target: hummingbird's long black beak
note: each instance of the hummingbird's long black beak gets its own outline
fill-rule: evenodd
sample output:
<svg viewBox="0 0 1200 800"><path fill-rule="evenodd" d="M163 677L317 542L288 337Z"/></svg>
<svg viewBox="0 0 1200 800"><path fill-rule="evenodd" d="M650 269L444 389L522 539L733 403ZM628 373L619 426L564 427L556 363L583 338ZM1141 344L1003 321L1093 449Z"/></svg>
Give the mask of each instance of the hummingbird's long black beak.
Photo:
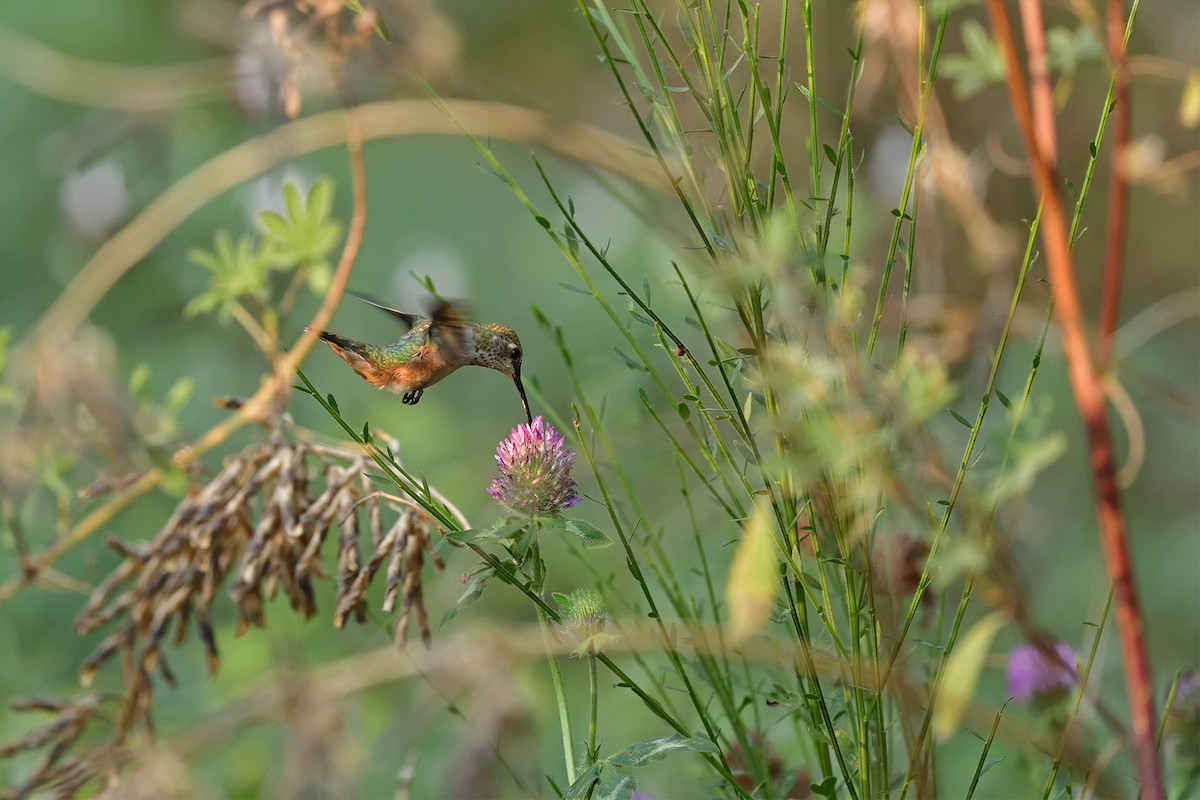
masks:
<svg viewBox="0 0 1200 800"><path fill-rule="evenodd" d="M513 374L513 379L520 396L522 402L527 415L527 420L528 424L532 424L532 417L527 397L521 379L519 366L517 366Z"/></svg>

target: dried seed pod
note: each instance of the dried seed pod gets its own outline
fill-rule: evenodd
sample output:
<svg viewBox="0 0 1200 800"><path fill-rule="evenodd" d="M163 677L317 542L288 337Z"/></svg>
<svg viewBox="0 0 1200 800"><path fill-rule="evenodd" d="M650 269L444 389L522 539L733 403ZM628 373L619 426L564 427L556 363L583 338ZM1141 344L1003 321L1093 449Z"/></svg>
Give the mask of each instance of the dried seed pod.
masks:
<svg viewBox="0 0 1200 800"><path fill-rule="evenodd" d="M414 616L423 641L430 642L428 617L423 600L422 572L434 525L410 504L374 490L365 456L274 439L230 457L207 483L194 485L152 539L131 543L112 537L107 542L122 560L97 586L75 618L75 629L84 634L114 625L81 666L81 680L89 686L101 666L118 656L124 687L111 741L65 760L65 755L94 713L94 706L29 702L26 707L57 711L61 718L21 741L0 748L1 754L49 747L49 752L24 785L30 791L49 786L66 793L90 784L130 758L123 741L134 727L153 730L154 680L178 681L166 657L165 639L182 646L192 629L198 630L208 670L214 674L221 663L211 611L224 585L237 610L236 634L266 623L264 600L281 589L295 611L311 618L317 612L315 583L329 572L320 552L334 525L337 529L335 625L341 627L350 616L366 620L370 585L386 561L384 611L398 610L395 635L401 645ZM364 523L371 536L369 556L359 538Z"/></svg>

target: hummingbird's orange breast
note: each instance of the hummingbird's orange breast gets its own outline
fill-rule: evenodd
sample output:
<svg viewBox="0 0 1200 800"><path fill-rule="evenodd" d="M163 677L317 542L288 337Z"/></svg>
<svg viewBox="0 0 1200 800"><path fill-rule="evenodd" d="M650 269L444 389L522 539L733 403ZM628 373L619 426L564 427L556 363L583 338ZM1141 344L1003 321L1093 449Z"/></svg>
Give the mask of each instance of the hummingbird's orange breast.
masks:
<svg viewBox="0 0 1200 800"><path fill-rule="evenodd" d="M406 394L412 391L425 388L441 380L454 370L455 366L447 363L444 359L428 359L419 355L409 361L388 365L378 370L384 380L381 382L360 372L363 377L381 387L398 394Z"/></svg>
<svg viewBox="0 0 1200 800"><path fill-rule="evenodd" d="M406 394L415 390L422 389L440 380L454 370L454 366L450 364L435 351L427 347L423 348L407 360L388 358L381 354L377 358L375 353L365 354L335 341L326 341L336 354L349 364L358 375L379 388L400 394Z"/></svg>

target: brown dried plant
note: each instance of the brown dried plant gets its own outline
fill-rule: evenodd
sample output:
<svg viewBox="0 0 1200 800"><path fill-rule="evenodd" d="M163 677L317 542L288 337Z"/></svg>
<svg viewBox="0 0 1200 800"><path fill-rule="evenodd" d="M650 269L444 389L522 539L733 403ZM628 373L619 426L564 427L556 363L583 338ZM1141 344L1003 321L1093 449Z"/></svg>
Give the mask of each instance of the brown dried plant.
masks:
<svg viewBox="0 0 1200 800"><path fill-rule="evenodd" d="M236 454L206 483L195 485L152 539L134 543L110 535L106 543L124 559L96 588L73 624L81 635L109 626L113 628L81 666L82 683L90 687L99 668L119 655L123 695L110 698L118 707L109 741L71 751L101 708L105 696L91 692L73 700L23 700L11 704L15 711L54 711L54 721L1 748L0 757L43 749L43 758L25 781L0 797L18 797L49 788L69 796L127 761L124 751L130 732L140 728L152 733L155 677L175 686L176 678L163 652L165 639L181 645L194 626L203 645L210 674L220 665L213 609L224 586L237 609L237 634L265 625L264 600L284 594L292 610L309 619L317 614L317 583L327 577L321 547L336 528L336 569L332 621L340 629L350 618L367 621L369 587L382 567L385 577L381 607L386 614L398 610L394 641L403 646L414 618L422 641L428 646L432 638L423 596L422 572L437 523L408 501L376 489L367 471L368 457L325 445L291 441L279 433ZM364 531L371 537L367 556L359 538ZM443 568L440 558L430 555L436 569Z"/></svg>
<svg viewBox="0 0 1200 800"><path fill-rule="evenodd" d="M376 34L387 35L374 8L365 8L354 13L343 0L250 0L242 6L241 16L247 21L260 16L265 18L273 53L271 75L278 87L279 100L286 117L293 119L301 114L304 90L333 89L345 71L347 55L352 51L365 48Z"/></svg>
<svg viewBox="0 0 1200 800"><path fill-rule="evenodd" d="M230 406L239 412L192 444L176 450L172 470L162 465L130 474L126 462L111 463L109 473L82 492L88 498L114 491L116 495L38 554L22 552L22 574L0 588L0 602L21 587L43 578L57 557L109 521L124 507L164 481L167 474L186 474L193 485L153 539L135 542L112 535L106 540L122 561L94 591L74 623L79 634L111 629L81 667L82 682L89 687L99 668L119 654L120 693L88 692L72 699L17 700L10 704L14 711L52 713L51 721L0 747L0 759L38 752L33 768L0 795L1 799L49 791L63 797L98 788L106 794L121 791L121 771L135 762L140 730L153 737L154 690L160 681L176 684L162 641L185 642L194 621L212 674L220 665L214 618L219 594L227 591L237 610L239 635L252 626L265 626L264 599L283 593L294 610L310 618L317 613L316 584L336 569L333 621L340 628L350 616L366 621L370 582L387 561L384 611L398 610L395 640L403 645L413 616L424 642L431 640L421 578L435 523L410 503L374 489L363 455L318 444L293 442L281 433L280 421L294 369L313 344L309 335L287 351L261 346L275 376L253 397ZM329 85L342 85L346 54L374 34L376 17L368 12L356 14L347 31L341 4L299 2L259 4L270 17L279 51L296 55L287 68L280 96L290 114L300 109L300 71L322 65ZM354 188L354 212L330 290L311 325L323 327L344 288L357 254L366 214L362 135L356 114L348 112L347 142ZM222 443L234 429L254 420L270 432L267 439L229 457L211 479L201 480L200 455ZM337 566L325 566L321 546L337 528ZM363 526L372 533L369 550L358 542Z"/></svg>

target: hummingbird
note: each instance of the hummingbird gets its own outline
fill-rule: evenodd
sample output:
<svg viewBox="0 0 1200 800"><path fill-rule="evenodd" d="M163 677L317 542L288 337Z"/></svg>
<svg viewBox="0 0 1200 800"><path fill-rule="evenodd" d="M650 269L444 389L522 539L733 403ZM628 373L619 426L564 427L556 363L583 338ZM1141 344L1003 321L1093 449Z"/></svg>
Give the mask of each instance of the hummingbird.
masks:
<svg viewBox="0 0 1200 800"><path fill-rule="evenodd" d="M401 395L403 404L414 405L421 399L425 389L465 365L483 366L503 373L513 381L518 391L530 424L532 417L520 374L523 351L519 338L512 328L494 323L480 323L467 321L454 304L440 299L428 318L390 308L364 296L351 293L358 299L384 311L398 319L408 330L398 341L382 346L369 344L324 331L318 335L362 377L374 385Z"/></svg>

